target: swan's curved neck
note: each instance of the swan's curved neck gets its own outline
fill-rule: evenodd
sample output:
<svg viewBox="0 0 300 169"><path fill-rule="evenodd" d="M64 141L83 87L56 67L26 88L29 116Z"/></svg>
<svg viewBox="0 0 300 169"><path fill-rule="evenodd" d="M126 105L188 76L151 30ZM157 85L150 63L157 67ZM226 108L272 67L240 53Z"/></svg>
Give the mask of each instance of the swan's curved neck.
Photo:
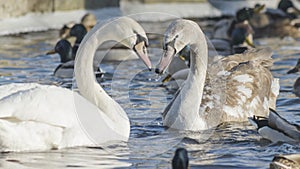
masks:
<svg viewBox="0 0 300 169"><path fill-rule="evenodd" d="M195 76L197 77L201 77L205 79L207 69L208 57L208 52L206 40L204 34L201 32L199 36L200 37L202 37L192 44L191 43L191 48L192 52L190 68L190 74ZM203 84L204 86L204 83Z"/></svg>
<svg viewBox="0 0 300 169"><path fill-rule="evenodd" d="M117 31L112 30L106 27L99 29L94 29L96 30L86 36L82 42L78 50L75 63L75 76L77 85L81 95L95 105L105 113L113 120L118 120L117 116L122 116L127 117L126 113L123 110L104 90L99 84L96 80L94 73L93 64L94 56L97 49L99 45L106 41L111 40L120 41L113 32ZM111 114L114 112L122 113L119 115Z"/></svg>
<svg viewBox="0 0 300 169"><path fill-rule="evenodd" d="M208 127L203 117L199 113L199 111L203 94L203 91L206 77L208 53L207 50L207 46L205 37L200 28L196 36L194 33L193 35L196 39L190 43L191 47L191 62L190 71L187 79L181 91L179 96L176 101L172 111L174 113L170 116L178 117L172 125L176 128L182 129L183 128L187 130L202 130Z"/></svg>
<svg viewBox="0 0 300 169"><path fill-rule="evenodd" d="M203 91L205 83L207 67L208 59L208 52L206 40L204 33L203 33L200 28L198 32L197 30L197 36L193 36L198 38L191 42L191 56L190 71L187 79L186 84L184 87L185 92L187 93L186 98L187 99L191 101L193 105L197 105L198 106L193 106L194 108L193 112L197 114L198 115L199 110L203 94ZM194 94L193 93L197 94L199 96L195 97L193 96Z"/></svg>

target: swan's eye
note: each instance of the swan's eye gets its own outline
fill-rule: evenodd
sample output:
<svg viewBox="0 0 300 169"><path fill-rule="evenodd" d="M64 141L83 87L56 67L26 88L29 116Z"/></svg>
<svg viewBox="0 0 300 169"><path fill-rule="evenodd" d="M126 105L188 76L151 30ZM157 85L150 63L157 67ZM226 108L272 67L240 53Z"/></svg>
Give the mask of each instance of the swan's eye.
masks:
<svg viewBox="0 0 300 169"><path fill-rule="evenodd" d="M148 40L146 38L144 41L145 47L148 47L149 45Z"/></svg>
<svg viewBox="0 0 300 169"><path fill-rule="evenodd" d="M175 37L176 40L179 36L178 33Z"/></svg>
<svg viewBox="0 0 300 169"><path fill-rule="evenodd" d="M136 44L141 43L139 42L144 42L145 46L148 47L149 43L148 45L148 41L147 37L145 37L139 34L136 34L137 39L136 40Z"/></svg>

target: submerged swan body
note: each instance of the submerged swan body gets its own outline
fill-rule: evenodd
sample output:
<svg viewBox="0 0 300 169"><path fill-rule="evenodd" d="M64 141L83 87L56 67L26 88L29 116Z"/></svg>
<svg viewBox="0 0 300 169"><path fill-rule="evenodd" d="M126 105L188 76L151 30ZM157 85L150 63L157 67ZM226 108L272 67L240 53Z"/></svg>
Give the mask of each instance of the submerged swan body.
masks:
<svg viewBox="0 0 300 169"><path fill-rule="evenodd" d="M111 98L97 82L94 75L93 66L93 61L94 53L99 45L105 41L112 40L119 42L123 39L122 43L130 48L135 50L147 66L151 69L151 64L146 52L147 38L143 29L138 23L131 19L126 17L116 18L95 26L84 39L81 44L77 53L75 64L75 79L80 93L60 87L33 83L27 84L10 84L0 86L0 151L21 151L44 150L76 146L91 146L114 141L127 141L130 133L130 124L126 113L118 103Z"/></svg>
<svg viewBox="0 0 300 169"><path fill-rule="evenodd" d="M254 115L268 115L269 107L274 108L279 89L278 79L274 79L269 69L273 62L271 57L272 53L269 49L252 49L242 54L231 55L224 57L208 66L208 54L205 36L198 25L194 22L187 20L181 20L179 19L171 23L165 34L164 45L165 53L160 61L159 66L156 70L157 73L163 73L174 56L176 52L181 50L185 45L190 45L192 50L190 71L183 87L178 91L173 99L165 109L163 115L163 124L169 127L182 130L195 130L193 131L208 129L226 121L247 121L248 117Z"/></svg>

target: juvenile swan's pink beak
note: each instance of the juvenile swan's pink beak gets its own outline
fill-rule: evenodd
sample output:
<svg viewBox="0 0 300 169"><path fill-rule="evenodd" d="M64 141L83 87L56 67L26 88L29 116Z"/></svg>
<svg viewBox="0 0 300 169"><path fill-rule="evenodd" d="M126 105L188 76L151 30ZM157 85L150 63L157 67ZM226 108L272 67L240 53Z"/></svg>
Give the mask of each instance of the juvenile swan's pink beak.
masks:
<svg viewBox="0 0 300 169"><path fill-rule="evenodd" d="M168 45L166 50L167 51L165 51L163 56L161 58L158 66L155 70L155 71L157 74L161 74L164 73L164 72L167 68L171 62L173 58L173 57L175 54L175 49L173 47L169 46Z"/></svg>
<svg viewBox="0 0 300 169"><path fill-rule="evenodd" d="M140 58L148 68L150 71L152 67L152 65L150 59L149 59L145 45L145 42L143 41L139 43L134 46L134 49L136 53L137 53Z"/></svg>

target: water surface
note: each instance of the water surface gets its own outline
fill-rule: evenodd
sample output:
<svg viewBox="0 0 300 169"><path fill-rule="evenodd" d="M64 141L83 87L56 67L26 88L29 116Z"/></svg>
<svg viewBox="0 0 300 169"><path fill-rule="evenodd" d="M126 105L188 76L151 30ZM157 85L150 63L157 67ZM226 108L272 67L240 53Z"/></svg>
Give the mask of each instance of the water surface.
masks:
<svg viewBox="0 0 300 169"><path fill-rule="evenodd" d="M224 124L215 129L196 133L188 132L179 132L162 127L161 113L168 102L174 94L163 87L155 74L146 70L145 66L138 60L130 61L102 63L101 67L106 73L104 77L100 82L111 96L121 104L128 114L131 121L131 135L128 143L120 143L99 147L80 147L42 152L4 153L0 154L0 168L52 168L170 168L171 160L174 150L178 147L186 147L189 151L191 168L267 168L274 155L284 153L300 153L299 145L293 145L286 143L273 143L262 139L248 122ZM45 84L60 85L64 87L71 87L73 79L60 79L53 76L53 71L59 63L59 55L44 55L48 50L52 49L58 39L58 31L42 32L0 37L0 85L15 82L35 82ZM293 67L300 55L300 42L289 38L282 39L276 38L256 39L256 45L262 47L269 47L273 48L275 61L272 71L274 76L280 78L281 91L277 101L278 112L291 122L300 124L300 100L292 92L292 86L299 74L286 75L286 71ZM159 35L152 34L150 42L149 53L155 66L162 51L158 48L161 44L161 39L157 39ZM157 25L158 31L163 30L161 24L145 23L152 29ZM206 25L211 22L200 23ZM209 36L209 28L206 32Z"/></svg>

